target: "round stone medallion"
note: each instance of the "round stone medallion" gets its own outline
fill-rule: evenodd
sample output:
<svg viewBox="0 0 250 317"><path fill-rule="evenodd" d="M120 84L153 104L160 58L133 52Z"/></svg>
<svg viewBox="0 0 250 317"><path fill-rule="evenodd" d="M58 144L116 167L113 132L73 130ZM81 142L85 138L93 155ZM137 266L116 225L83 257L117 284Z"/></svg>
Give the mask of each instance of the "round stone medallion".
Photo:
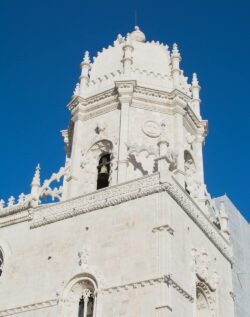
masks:
<svg viewBox="0 0 250 317"><path fill-rule="evenodd" d="M154 121L146 121L143 126L142 129L142 130L146 135L150 137L155 138L160 136L161 131L160 127L158 123Z"/></svg>

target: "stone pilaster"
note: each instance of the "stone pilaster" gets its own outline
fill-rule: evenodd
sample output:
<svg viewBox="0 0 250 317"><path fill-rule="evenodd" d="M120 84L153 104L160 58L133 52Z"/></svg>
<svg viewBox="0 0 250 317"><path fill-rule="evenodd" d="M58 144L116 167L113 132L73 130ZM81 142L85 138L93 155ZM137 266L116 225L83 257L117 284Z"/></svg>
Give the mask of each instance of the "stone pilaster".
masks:
<svg viewBox="0 0 250 317"><path fill-rule="evenodd" d="M129 118L129 108L131 104L132 100L133 92L136 82L134 81L119 81L121 82L116 82L116 86L120 103L120 121L119 142L118 165L118 183L125 182L127 178L128 157L127 148L128 140Z"/></svg>
<svg viewBox="0 0 250 317"><path fill-rule="evenodd" d="M81 156L81 152L83 145L83 138L82 134L83 128L83 122L81 119L81 106L79 103L78 106L74 109L74 113L72 117L72 121L74 122L74 127L71 156L70 163L71 163L70 167L70 171L68 179L66 180L68 183L68 197L73 197L77 195L78 193L79 186L77 186L78 176L80 172L82 155Z"/></svg>

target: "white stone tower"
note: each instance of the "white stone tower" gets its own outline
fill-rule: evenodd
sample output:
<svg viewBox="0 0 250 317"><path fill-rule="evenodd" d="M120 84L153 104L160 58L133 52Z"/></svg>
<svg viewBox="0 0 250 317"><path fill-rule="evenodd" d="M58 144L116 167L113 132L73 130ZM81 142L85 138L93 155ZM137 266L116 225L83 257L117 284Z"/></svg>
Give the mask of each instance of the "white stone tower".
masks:
<svg viewBox="0 0 250 317"><path fill-rule="evenodd" d="M93 317L120 316L152 316L233 317L232 278L231 270L232 254L227 223L228 219L223 203L218 211L214 205L204 183L202 148L207 131L207 121L202 120L200 113L199 83L195 73L190 84L180 67L181 56L176 43L170 53L167 46L157 42L147 42L144 33L137 27L125 37L119 35L112 46L102 50L92 61L87 51L81 64L80 80L68 105L71 115L68 129L62 131L66 152L66 165L41 184L39 165L36 170L31 186L31 193L27 195L21 194L17 203L10 197L7 207L1 200L0 209L0 317L18 314L22 317L57 316ZM50 197L58 202L42 203L45 197ZM53 187L53 181L61 181L61 187Z"/></svg>

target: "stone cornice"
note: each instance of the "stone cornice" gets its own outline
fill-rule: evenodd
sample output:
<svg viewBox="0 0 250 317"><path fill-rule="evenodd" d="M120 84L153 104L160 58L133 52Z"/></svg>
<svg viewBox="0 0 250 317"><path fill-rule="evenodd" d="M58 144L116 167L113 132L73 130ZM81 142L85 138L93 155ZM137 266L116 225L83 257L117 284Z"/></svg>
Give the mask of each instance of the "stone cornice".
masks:
<svg viewBox="0 0 250 317"><path fill-rule="evenodd" d="M5 215L5 217L1 217L0 220L0 228L3 227L9 226L14 224L26 221L29 221L31 218L31 214L30 216L29 208L28 210L26 206L26 210L16 210L16 212L8 215Z"/></svg>
<svg viewBox="0 0 250 317"><path fill-rule="evenodd" d="M49 307L58 305L58 299L53 299L45 301L22 306L16 307L17 308L12 308L0 311L0 317L13 315L21 313L35 310Z"/></svg>
<svg viewBox="0 0 250 317"><path fill-rule="evenodd" d="M34 210L33 219L31 223L31 228L35 228L79 215L108 207L117 205L131 200L136 199L159 192L166 191L197 225L212 242L229 261L232 262L232 251L230 245L199 207L174 179L170 182L160 184L159 175L160 174L156 173L151 175L135 180L94 192L81 197L62 202L57 203L50 206L40 207L36 210Z"/></svg>
<svg viewBox="0 0 250 317"><path fill-rule="evenodd" d="M193 303L194 299L189 293L174 280L171 274L167 274L165 275L160 277L134 282L129 283L125 284L102 289L99 290L98 293L107 294L118 293L124 291L132 290L144 287L148 287L156 285L165 283L166 284L173 287L174 289L192 303Z"/></svg>
<svg viewBox="0 0 250 317"><path fill-rule="evenodd" d="M137 180L128 182L91 193L84 196L55 204L50 207L40 208L36 211L34 211L33 220L31 224L31 228L39 227L51 223L69 218L96 210L105 208L111 206L117 205L124 202L146 196L152 194L161 190L161 186L159 182L159 173L141 178Z"/></svg>

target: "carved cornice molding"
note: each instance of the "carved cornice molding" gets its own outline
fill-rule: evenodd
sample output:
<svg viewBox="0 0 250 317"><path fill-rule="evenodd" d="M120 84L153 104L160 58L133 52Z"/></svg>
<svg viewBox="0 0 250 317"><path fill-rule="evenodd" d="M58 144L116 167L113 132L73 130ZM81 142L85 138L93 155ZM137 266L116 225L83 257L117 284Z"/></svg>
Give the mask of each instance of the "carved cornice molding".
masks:
<svg viewBox="0 0 250 317"><path fill-rule="evenodd" d="M15 209L15 213L10 213L9 216L6 212L5 215L5 217L0 217L0 228L3 227L9 226L14 224L22 222L31 220L31 216L28 209L26 205L26 210L21 210L18 208Z"/></svg>
<svg viewBox="0 0 250 317"><path fill-rule="evenodd" d="M98 293L106 294L110 294L118 292L126 291L128 290L140 288L160 284L165 282L165 278L163 277L157 277L159 278L154 278L141 281L133 282L126 284L120 285L102 289L99 290Z"/></svg>
<svg viewBox="0 0 250 317"><path fill-rule="evenodd" d="M70 111L74 111L75 108L79 105L86 107L87 106L92 105L99 102L109 98L116 97L117 97L117 92L116 94L115 88L112 88L102 92L86 98L83 98L78 96L72 99L72 100L67 106Z"/></svg>
<svg viewBox="0 0 250 317"><path fill-rule="evenodd" d="M151 175L135 180L114 186L88 194L84 196L69 200L65 202L61 202L48 206L41 207L35 211L34 209L33 219L31 223L31 228L35 228L52 223L96 210L120 204L130 200L136 199L159 192L166 191L179 205L198 226L229 261L232 262L232 251L230 245L210 221L195 202L191 198L174 180L169 183L165 183L161 184L159 178L159 172Z"/></svg>
<svg viewBox="0 0 250 317"><path fill-rule="evenodd" d="M58 299L53 299L45 301L27 305L9 309L3 310L0 311L0 317L13 315L25 312L36 310L38 309L50 307L58 305Z"/></svg>
<svg viewBox="0 0 250 317"><path fill-rule="evenodd" d="M142 197L161 191L161 186L159 182L159 177L158 173L143 178L118 185L91 193L79 198L72 199L65 202L58 203L51 206L47 206L34 212L31 228L39 227L44 225L76 216L77 215L112 206L117 205L124 202Z"/></svg>
<svg viewBox="0 0 250 317"><path fill-rule="evenodd" d="M232 263L233 258L232 255L232 250L229 244L226 240L214 225L210 221L206 215L201 210L198 205L196 205L189 195L181 188L181 186L176 183L175 185L168 183L162 185L169 194L182 208L199 227L228 260Z"/></svg>
<svg viewBox="0 0 250 317"><path fill-rule="evenodd" d="M184 288L179 285L173 278L171 274L168 274L164 276L164 280L167 284L171 286L178 292L183 296L189 301L192 303L194 302L194 300L193 296L188 293L190 292L185 291Z"/></svg>
<svg viewBox="0 0 250 317"><path fill-rule="evenodd" d="M170 286L171 286L179 293L192 303L193 303L194 299L190 294L186 291L175 281L171 275L172 274L168 274L161 277L153 278L145 280L130 283L111 287L102 289L99 290L98 293L105 294L110 294L125 291L131 290L144 287L148 287L164 283Z"/></svg>

